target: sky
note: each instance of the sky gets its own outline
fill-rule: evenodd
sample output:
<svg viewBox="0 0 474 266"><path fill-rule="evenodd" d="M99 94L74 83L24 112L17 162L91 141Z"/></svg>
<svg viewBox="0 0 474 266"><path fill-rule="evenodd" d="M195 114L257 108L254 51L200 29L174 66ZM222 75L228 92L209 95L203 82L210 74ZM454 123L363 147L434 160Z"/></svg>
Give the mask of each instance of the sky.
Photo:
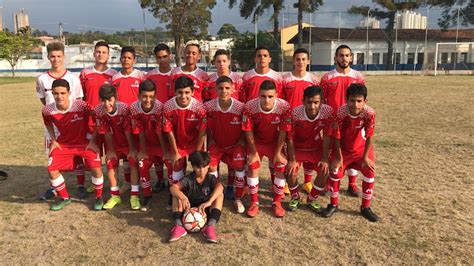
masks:
<svg viewBox="0 0 474 266"><path fill-rule="evenodd" d="M13 13L23 8L29 16L30 26L35 29L44 30L52 34L58 34L59 23L62 22L64 30L69 32L102 31L109 33L133 29L140 30L144 29L143 14L137 0L5 0L0 0L0 4L3 8L2 13L4 27L13 30ZM324 5L320 8L319 13L312 16L313 25L324 27L335 27L339 24L343 27L348 27L352 28L357 26L362 17L347 14L348 5L373 5L372 0L326 0ZM254 31L255 26L250 19L246 20L239 16L238 5L232 9L228 9L228 1L218 1L212 12L212 22L209 26L210 33L215 35L223 23L231 23L240 31ZM284 15L280 15L280 22L285 25L297 23L296 11L293 7L294 1L286 0ZM165 27L149 12L145 10L145 23L147 29L152 29L158 26ZM273 27L269 20L271 13L267 11L259 20L257 25L258 29L265 30ZM429 28L436 28L440 10L430 10ZM304 21L309 22L310 17L306 13ZM422 9L420 13L425 14L426 10ZM339 12L342 12L339 19Z"/></svg>

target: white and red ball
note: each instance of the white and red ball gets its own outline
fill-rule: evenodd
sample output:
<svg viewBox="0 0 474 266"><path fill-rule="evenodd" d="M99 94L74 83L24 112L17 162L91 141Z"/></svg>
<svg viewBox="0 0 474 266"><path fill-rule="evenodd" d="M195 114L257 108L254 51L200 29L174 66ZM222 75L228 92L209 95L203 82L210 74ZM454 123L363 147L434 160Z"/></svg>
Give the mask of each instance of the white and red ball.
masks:
<svg viewBox="0 0 474 266"><path fill-rule="evenodd" d="M206 224L207 220L207 216L205 212L200 212L198 208L194 207L184 212L184 214L182 220L183 225L185 229L189 232L199 232Z"/></svg>

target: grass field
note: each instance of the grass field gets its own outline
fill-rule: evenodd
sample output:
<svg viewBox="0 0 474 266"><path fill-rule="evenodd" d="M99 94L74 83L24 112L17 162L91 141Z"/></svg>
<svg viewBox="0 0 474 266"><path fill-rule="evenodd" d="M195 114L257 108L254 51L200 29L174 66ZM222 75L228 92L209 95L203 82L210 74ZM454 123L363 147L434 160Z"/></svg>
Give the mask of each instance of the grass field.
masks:
<svg viewBox="0 0 474 266"><path fill-rule="evenodd" d="M162 193L154 198L154 209L149 213L129 211L128 197L123 197L122 205L111 211L95 212L91 210L93 202L92 195L85 201L76 201L61 212L48 211L48 204L37 200L38 195L48 187L46 165L47 159L43 152L43 132L40 112L41 106L35 95L34 82L8 84L0 80L0 104L2 111L0 122L0 169L9 172L9 179L0 182L0 253L3 263L14 264L61 263L137 263L156 264L160 263L279 264L474 264L473 161L473 128L474 108L470 101L474 99L473 76L447 76L439 77L385 76L367 78L369 104L377 111L376 136L375 144L377 171L373 209L383 219L378 223L369 223L358 214L360 200L341 195L339 212L329 219L320 218L303 206L295 213L289 213L281 220L271 215L270 185L267 174L262 177L263 212L253 220L232 212L231 202L226 202L218 230L220 241L217 245L206 244L200 234L190 235L173 244L166 243L171 225L170 213L165 210L168 194ZM70 193L76 195L75 177L67 180ZM324 197L318 200L326 206L328 198ZM347 180L340 187L346 188Z"/></svg>

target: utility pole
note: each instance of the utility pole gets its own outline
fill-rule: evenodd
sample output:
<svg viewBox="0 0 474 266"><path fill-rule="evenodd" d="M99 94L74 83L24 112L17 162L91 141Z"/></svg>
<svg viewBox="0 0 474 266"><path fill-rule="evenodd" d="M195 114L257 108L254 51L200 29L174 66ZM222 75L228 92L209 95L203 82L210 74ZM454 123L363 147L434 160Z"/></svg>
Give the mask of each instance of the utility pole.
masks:
<svg viewBox="0 0 474 266"><path fill-rule="evenodd" d="M148 68L148 56L147 41L146 24L145 15L145 11L142 7L143 22L144 30L144 40L145 50L144 48L146 68Z"/></svg>

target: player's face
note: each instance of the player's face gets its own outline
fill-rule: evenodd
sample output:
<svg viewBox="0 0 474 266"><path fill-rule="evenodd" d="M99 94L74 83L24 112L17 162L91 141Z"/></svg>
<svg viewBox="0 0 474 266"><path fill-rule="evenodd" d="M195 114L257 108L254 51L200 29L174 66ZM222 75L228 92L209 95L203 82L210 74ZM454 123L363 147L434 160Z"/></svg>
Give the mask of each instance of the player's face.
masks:
<svg viewBox="0 0 474 266"><path fill-rule="evenodd" d="M141 102L141 106L144 111L148 111L152 109L155 99L155 91L142 91L139 96L140 102Z"/></svg>
<svg viewBox="0 0 474 266"><path fill-rule="evenodd" d="M52 68L55 68L62 67L64 63L64 52L62 51L52 51L48 53L48 58L51 64Z"/></svg>
<svg viewBox="0 0 474 266"><path fill-rule="evenodd" d="M193 90L189 87L185 87L187 88L183 88L176 90L176 101L179 106L183 108L188 106L190 103L193 96Z"/></svg>
<svg viewBox="0 0 474 266"><path fill-rule="evenodd" d="M193 45L189 45L185 50L185 55L186 65L196 65L200 59L201 55L201 54L199 51L198 47L197 47Z"/></svg>
<svg viewBox="0 0 474 266"><path fill-rule="evenodd" d="M336 63L339 68L344 69L348 68L352 62L352 55L351 50L346 48L342 48L341 50L340 48L335 58Z"/></svg>
<svg viewBox="0 0 474 266"><path fill-rule="evenodd" d="M276 90L260 90L259 95L260 103L260 107L265 111L271 111L274 106L277 96Z"/></svg>
<svg viewBox="0 0 474 266"><path fill-rule="evenodd" d="M366 106L367 100L361 95L357 95L359 96L350 96L348 97L346 102L347 104L351 115L357 116L358 115L363 111L365 104Z"/></svg>
<svg viewBox="0 0 474 266"><path fill-rule="evenodd" d="M58 107L67 107L69 104L69 99L70 93L67 89L66 87L59 86L52 89L52 93L56 104Z"/></svg>
<svg viewBox="0 0 474 266"><path fill-rule="evenodd" d="M271 59L269 51L265 49L261 49L256 52L255 61L256 68L267 68L271 62L272 59Z"/></svg>
<svg viewBox="0 0 474 266"><path fill-rule="evenodd" d="M230 62L229 57L228 59L227 55L220 55L216 57L214 64L218 72L224 72L228 70L229 70Z"/></svg>
<svg viewBox="0 0 474 266"><path fill-rule="evenodd" d="M163 68L168 68L170 64L171 59L171 55L165 50L160 50L155 54L155 58L158 65Z"/></svg>
<svg viewBox="0 0 474 266"><path fill-rule="evenodd" d="M199 167L193 166L193 171L194 171L196 175L194 176L197 178L205 178L205 177L207 174L209 169L209 165L203 167Z"/></svg>
<svg viewBox="0 0 474 266"><path fill-rule="evenodd" d="M228 82L222 82L218 84L217 83L217 87L219 98L222 100L229 100L231 97L233 90L233 84L232 84Z"/></svg>
<svg viewBox="0 0 474 266"><path fill-rule="evenodd" d="M126 52L121 56L120 61L123 69L128 69L132 68L135 63L135 58L132 52Z"/></svg>
<svg viewBox="0 0 474 266"><path fill-rule="evenodd" d="M100 47L95 48L94 53L95 62L101 64L106 64L109 58L109 50L107 47L103 46L98 46Z"/></svg>
<svg viewBox="0 0 474 266"><path fill-rule="evenodd" d="M301 70L299 71L306 70L306 69L309 63L309 59L307 54L305 53L297 53L293 58L293 63L295 70Z"/></svg>
<svg viewBox="0 0 474 266"><path fill-rule="evenodd" d="M321 104L321 99L320 95L314 95L316 96L306 98L303 100L303 104L305 108L305 111L308 117L313 118L317 116L319 112Z"/></svg>
<svg viewBox="0 0 474 266"><path fill-rule="evenodd" d="M108 99L102 100L101 101L105 109L108 113L113 113L115 110L116 98L113 96Z"/></svg>

